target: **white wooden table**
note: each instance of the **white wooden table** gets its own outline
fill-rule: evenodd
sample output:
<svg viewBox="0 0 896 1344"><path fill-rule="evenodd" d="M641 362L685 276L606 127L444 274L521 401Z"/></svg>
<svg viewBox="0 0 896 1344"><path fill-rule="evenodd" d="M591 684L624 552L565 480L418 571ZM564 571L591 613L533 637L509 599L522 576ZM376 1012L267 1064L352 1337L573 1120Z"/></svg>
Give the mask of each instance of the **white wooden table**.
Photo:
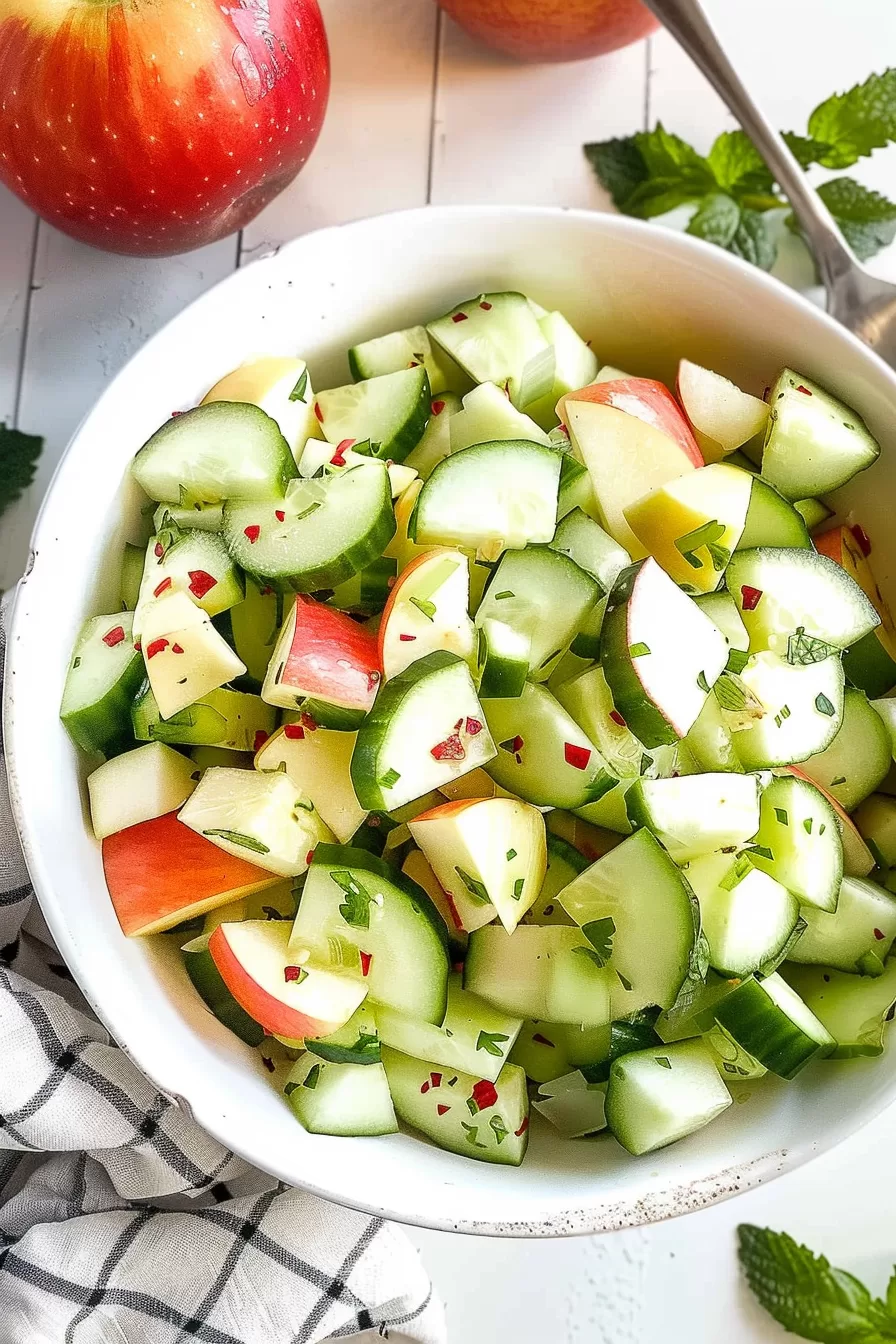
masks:
<svg viewBox="0 0 896 1344"><path fill-rule="evenodd" d="M660 120L704 150L730 120L714 94L665 33L611 57L563 66L520 66L474 45L426 0L322 0L334 61L333 95L322 139L303 175L243 234L177 259L144 261L103 255L57 234L0 189L0 419L46 437L46 448L34 488L0 523L0 589L14 582L26 558L29 532L42 493L70 434L110 378L140 345L183 306L251 257L311 228L383 211L433 202L525 202L608 208L581 155L582 141L622 135ZM733 1230L743 1220L785 1228L881 1286L896 1255L894 1117L884 1117L832 1154L766 1188L705 1212L656 1228L564 1242L513 1243L413 1232L448 1307L453 1342L485 1344L501 1336L517 1343L586 1341L590 1344L716 1344L785 1338L747 1299L736 1276ZM886 0L805 0L710 0L709 6L743 73L779 126L800 130L817 101L896 61L896 5ZM867 184L896 195L896 148L855 170ZM809 286L812 271L794 243L783 267L791 280ZM896 280L896 247L875 265Z"/></svg>

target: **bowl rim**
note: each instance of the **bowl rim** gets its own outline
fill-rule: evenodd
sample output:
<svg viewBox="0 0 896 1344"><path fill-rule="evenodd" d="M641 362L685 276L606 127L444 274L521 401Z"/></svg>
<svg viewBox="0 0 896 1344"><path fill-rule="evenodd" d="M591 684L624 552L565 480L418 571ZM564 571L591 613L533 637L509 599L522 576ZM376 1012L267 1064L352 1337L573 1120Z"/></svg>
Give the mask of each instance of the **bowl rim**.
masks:
<svg viewBox="0 0 896 1344"><path fill-rule="evenodd" d="M704 263L705 268L754 289L758 299L771 294L850 347L888 382L896 407L896 372L851 332L801 294L762 270L698 238L644 221L579 208L533 205L429 205L379 214L314 230L260 254L247 266L235 270L177 312L128 359L79 422L54 469L35 520L25 572L15 588L6 627L6 671L2 715L11 808L38 903L57 946L94 1014L145 1077L224 1146L258 1167L257 1153L250 1156L211 1120L199 1119L189 1097L172 1090L158 1075L157 1062L150 1069L141 1060L142 1050L118 1034L113 1012L106 1012L92 989L95 978L74 945L62 902L33 838L19 782L17 759L28 748L16 714L13 691L15 670L25 671L28 645L24 598L30 576L39 561L43 531L61 471L95 413L113 390L124 371L150 347L167 340L170 327L225 286L237 287L248 274L259 280L263 268L325 234L351 235L392 220L429 227L429 221L507 217L549 221L576 220L610 237L652 240L674 255ZM376 1203L336 1195L311 1177L302 1179L300 1187L328 1201L340 1203L372 1215L430 1229L500 1237L553 1237L590 1234L660 1221L703 1208L754 1187L821 1154L864 1127L896 1100L896 1077L889 1089L828 1126L819 1137L773 1150L681 1186L670 1181L647 1197L627 1196L612 1205L596 1200L576 1210L534 1213L532 1218L511 1221L461 1220L405 1209L398 1212ZM266 1171L292 1185L296 1175L275 1159L265 1162Z"/></svg>

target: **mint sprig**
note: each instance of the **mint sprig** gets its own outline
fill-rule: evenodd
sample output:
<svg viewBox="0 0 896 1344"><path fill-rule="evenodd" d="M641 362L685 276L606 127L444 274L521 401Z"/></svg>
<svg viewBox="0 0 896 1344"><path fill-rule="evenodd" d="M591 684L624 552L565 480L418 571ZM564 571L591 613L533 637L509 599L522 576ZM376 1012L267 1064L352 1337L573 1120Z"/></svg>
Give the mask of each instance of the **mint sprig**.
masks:
<svg viewBox="0 0 896 1344"><path fill-rule="evenodd" d="M788 204L756 148L742 130L727 131L718 136L705 157L660 124L651 131L584 145L584 151L597 177L622 213L647 220L689 204L697 206L686 231L717 245L768 271L775 263L778 245L769 212L787 210ZM801 165L841 169L896 140L896 69L889 69L842 94L835 94L810 113L806 134L785 131L784 137ZM849 177L839 177L819 187L819 193L860 260L866 260L896 239L896 204ZM791 229L798 230L792 215L788 213L786 222Z"/></svg>
<svg viewBox="0 0 896 1344"><path fill-rule="evenodd" d="M873 1296L861 1282L846 1271L832 1267L825 1257L817 1255L785 1234L743 1223L738 1229L740 1263L751 1290L766 1311L787 1330L803 1338L827 1344L877 1344L896 1339L896 1268L888 1286L886 1302Z"/></svg>
<svg viewBox="0 0 896 1344"><path fill-rule="evenodd" d="M0 422L0 514L20 497L33 480L44 442L42 438L24 433Z"/></svg>

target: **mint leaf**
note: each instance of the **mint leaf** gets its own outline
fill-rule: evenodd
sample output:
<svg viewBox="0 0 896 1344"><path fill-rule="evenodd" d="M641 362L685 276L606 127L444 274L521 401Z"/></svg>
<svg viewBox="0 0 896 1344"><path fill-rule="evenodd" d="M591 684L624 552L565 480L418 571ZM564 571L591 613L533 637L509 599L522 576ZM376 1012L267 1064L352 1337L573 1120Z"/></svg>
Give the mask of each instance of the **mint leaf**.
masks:
<svg viewBox="0 0 896 1344"><path fill-rule="evenodd" d="M874 1344L884 1338L896 1338L896 1322L879 1299L874 1299L861 1282L849 1273L832 1267L824 1256L817 1256L785 1234L744 1224L738 1228L740 1262L749 1286L765 1310L786 1329L804 1338L828 1344Z"/></svg>
<svg viewBox="0 0 896 1344"><path fill-rule="evenodd" d="M707 196L698 208L687 227L687 233L728 249L740 224L741 218L741 209L735 200L727 194L718 192Z"/></svg>
<svg viewBox="0 0 896 1344"><path fill-rule="evenodd" d="M770 270L774 264L777 256L777 246L769 231L768 226L763 214L745 208L741 214L741 221L728 249L737 256L765 270Z"/></svg>
<svg viewBox="0 0 896 1344"><path fill-rule="evenodd" d="M338 907L340 914L347 924L356 928L368 928L370 919L369 908L372 901L372 895L349 870L331 870L330 875L331 879L344 893L345 899Z"/></svg>
<svg viewBox="0 0 896 1344"><path fill-rule="evenodd" d="M772 175L758 151L744 131L739 129L721 133L713 143L708 155L708 162L719 187L727 191L758 193L771 193L774 183Z"/></svg>
<svg viewBox="0 0 896 1344"><path fill-rule="evenodd" d="M896 1316L896 1266L888 1283L886 1293L886 1302L887 1308L891 1315Z"/></svg>
<svg viewBox="0 0 896 1344"><path fill-rule="evenodd" d="M636 188L648 178L649 172L633 136L586 144L583 148L584 153L602 186L607 190L617 208L624 212L626 203Z"/></svg>
<svg viewBox="0 0 896 1344"><path fill-rule="evenodd" d="M693 175L695 179L700 178L707 186L714 181L710 167L706 159L679 137L666 131L659 121L653 131L636 133L633 137L650 177L671 177Z"/></svg>
<svg viewBox="0 0 896 1344"><path fill-rule="evenodd" d="M826 142L817 140L810 136L805 136L792 132L783 132L783 138L803 168L807 168L812 164L820 162L823 156L829 152L831 147Z"/></svg>
<svg viewBox="0 0 896 1344"><path fill-rule="evenodd" d="M848 242L860 260L866 260L891 243L896 235L896 205L882 195L847 177L839 177L823 185L817 190L837 222Z"/></svg>
<svg viewBox="0 0 896 1344"><path fill-rule="evenodd" d="M584 146L584 151L600 182L610 194L616 206L624 213L645 219L666 213L680 205L699 200L716 185L707 161L682 139L668 132L659 123L653 131L637 133L628 139L593 143Z"/></svg>
<svg viewBox="0 0 896 1344"><path fill-rule="evenodd" d="M0 514L20 497L34 479L37 463L42 451L44 442L43 438L23 433L0 422Z"/></svg>
<svg viewBox="0 0 896 1344"><path fill-rule="evenodd" d="M864 82L841 94L835 94L817 107L810 116L808 126L810 136L826 144L828 149L816 159L822 166L835 169L847 167L896 138L896 70L890 69L879 75L873 74Z"/></svg>

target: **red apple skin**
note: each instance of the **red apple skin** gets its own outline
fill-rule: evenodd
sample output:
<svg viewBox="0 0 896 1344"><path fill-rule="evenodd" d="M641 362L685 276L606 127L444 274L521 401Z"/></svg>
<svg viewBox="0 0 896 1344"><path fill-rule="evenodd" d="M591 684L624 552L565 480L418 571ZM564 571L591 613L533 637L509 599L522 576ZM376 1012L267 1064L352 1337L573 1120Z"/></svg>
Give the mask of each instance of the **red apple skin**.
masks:
<svg viewBox="0 0 896 1344"><path fill-rule="evenodd" d="M77 239L107 250L144 256L173 254L202 246L237 231L257 215L298 173L318 138L329 93L329 55L318 0L55 0L5 0L0 12L0 179L48 222Z"/></svg>
<svg viewBox="0 0 896 1344"><path fill-rule="evenodd" d="M280 679L282 685L299 687L302 694L352 709L369 710L381 679L381 665L375 636L344 613L300 594L296 599L296 620L294 636Z"/></svg>
<svg viewBox="0 0 896 1344"><path fill-rule="evenodd" d="M705 466L704 459L684 413L667 387L657 380L642 378L628 378L593 384L566 395L565 401L586 401L610 406L627 413L658 429L676 442L689 461L698 467Z"/></svg>
<svg viewBox="0 0 896 1344"><path fill-rule="evenodd" d="M225 851L178 821L176 811L113 834L102 841L102 857L107 887L123 933L130 937L157 933L214 908L278 883L279 877Z"/></svg>
<svg viewBox="0 0 896 1344"><path fill-rule="evenodd" d="M468 32L488 45L523 61L536 62L557 62L579 60L604 54L626 46L648 35L658 27L657 21L638 0L439 0L440 6Z"/></svg>
<svg viewBox="0 0 896 1344"><path fill-rule="evenodd" d="M269 1033L295 1040L328 1035L344 1024L340 1022L332 1023L321 1021L291 1007L273 996L250 975L237 957L227 937L227 926L222 924L215 929L209 940L208 949L225 985L240 1006Z"/></svg>

